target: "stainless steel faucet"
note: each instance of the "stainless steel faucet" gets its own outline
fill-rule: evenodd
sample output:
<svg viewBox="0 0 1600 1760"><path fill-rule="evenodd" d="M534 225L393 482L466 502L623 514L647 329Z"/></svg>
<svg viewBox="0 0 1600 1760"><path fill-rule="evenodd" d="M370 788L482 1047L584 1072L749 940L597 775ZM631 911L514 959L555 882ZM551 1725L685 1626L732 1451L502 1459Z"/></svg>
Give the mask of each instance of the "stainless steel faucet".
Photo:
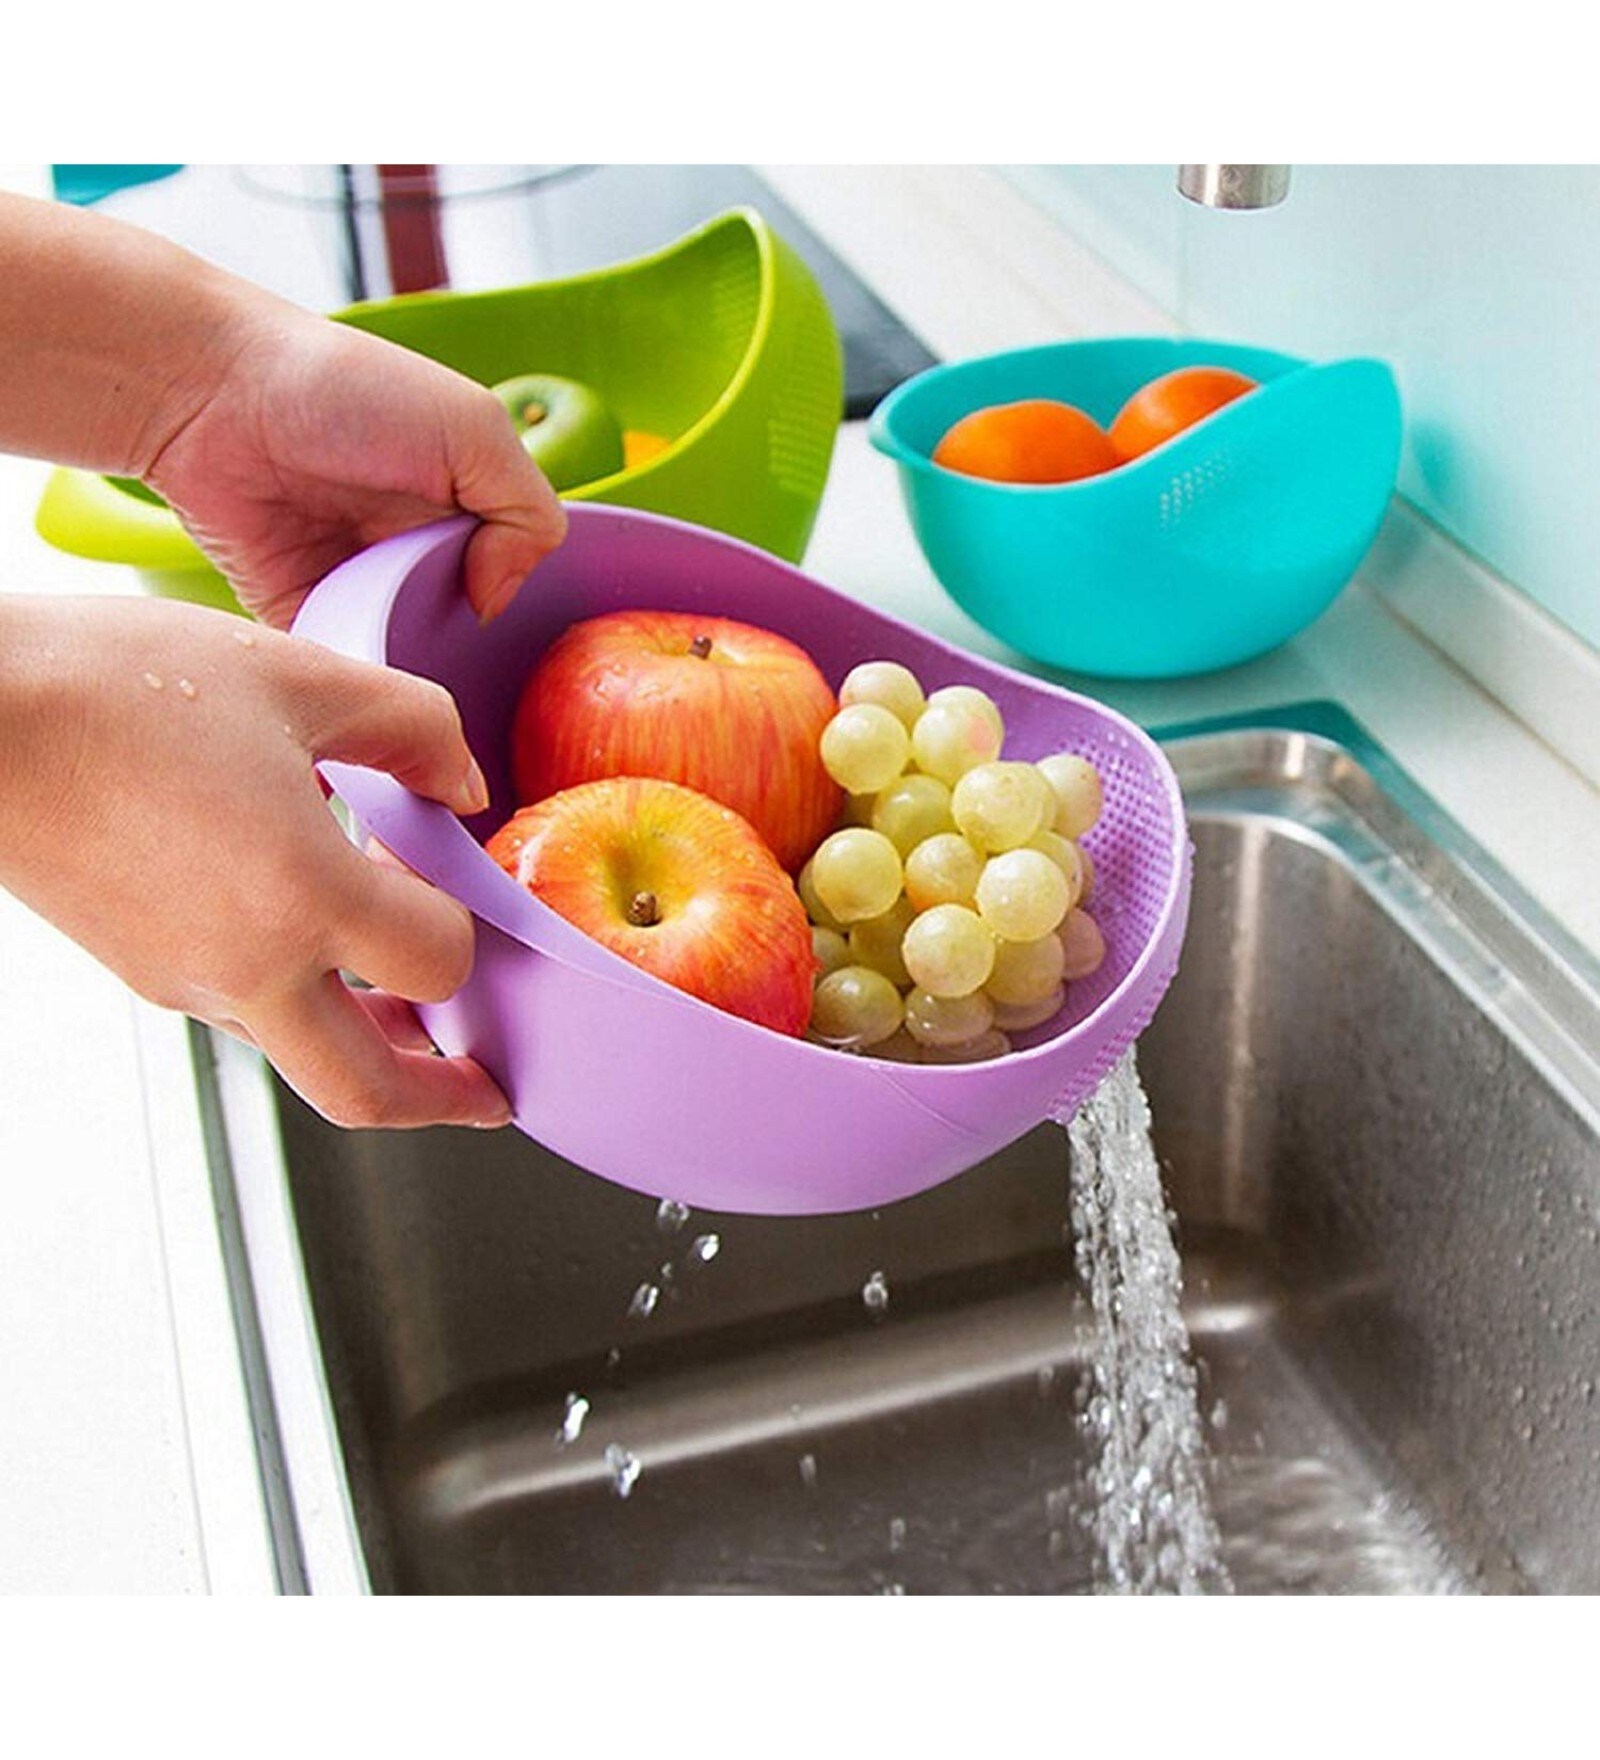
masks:
<svg viewBox="0 0 1600 1760"><path fill-rule="evenodd" d="M1186 198L1208 207L1235 210L1261 209L1279 204L1287 194L1290 168L1286 165L1180 165L1178 169L1178 189Z"/></svg>

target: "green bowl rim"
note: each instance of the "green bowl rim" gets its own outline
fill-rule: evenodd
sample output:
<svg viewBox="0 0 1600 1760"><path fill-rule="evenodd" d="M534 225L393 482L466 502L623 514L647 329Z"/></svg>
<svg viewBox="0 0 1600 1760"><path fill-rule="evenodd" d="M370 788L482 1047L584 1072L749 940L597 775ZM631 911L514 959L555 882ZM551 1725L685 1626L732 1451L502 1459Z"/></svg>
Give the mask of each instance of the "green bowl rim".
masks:
<svg viewBox="0 0 1600 1760"><path fill-rule="evenodd" d="M718 230L744 229L756 247L759 295L756 314L741 358L719 394L694 422L652 458L564 492L563 500L588 500L649 476L688 452L720 422L753 375L771 331L777 300L777 236L757 208L742 204L713 217L650 253L551 282L529 283L520 288L464 291L428 291L347 305L327 315L337 322L354 313L405 304L454 302L502 293L580 284L632 274L687 251ZM53 547L84 558L180 572L213 568L172 510L103 473L65 465L52 472L36 517L35 526ZM131 539L136 554L130 557L122 547Z"/></svg>

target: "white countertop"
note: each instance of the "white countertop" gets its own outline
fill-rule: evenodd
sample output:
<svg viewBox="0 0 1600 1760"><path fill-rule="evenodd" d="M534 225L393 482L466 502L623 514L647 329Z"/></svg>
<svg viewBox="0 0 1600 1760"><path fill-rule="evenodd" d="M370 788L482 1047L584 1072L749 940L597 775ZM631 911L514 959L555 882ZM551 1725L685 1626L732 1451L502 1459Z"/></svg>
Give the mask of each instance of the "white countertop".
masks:
<svg viewBox="0 0 1600 1760"><path fill-rule="evenodd" d="M0 1590L268 1591L273 1577L181 1020L147 1007L52 929L0 893L0 1109L5 1177L0 1182L0 1474ZM1223 675L1165 684L1109 685L1074 681L1151 726L1319 697L1342 705L1571 932L1600 954L1600 899L1585 852L1600 848L1600 792L1395 613L1391 582L1368 583L1433 541L1400 523L1359 579L1312 628L1274 655ZM870 278L941 355L978 352L1061 335L1164 327L1162 317L1114 282L1009 192L980 175L824 168L772 173L784 196ZM807 568L844 589L981 652L1006 658L938 589L903 518L892 468L855 425L843 431ZM133 591L131 574L57 555L31 529L44 466L0 458L0 591Z"/></svg>

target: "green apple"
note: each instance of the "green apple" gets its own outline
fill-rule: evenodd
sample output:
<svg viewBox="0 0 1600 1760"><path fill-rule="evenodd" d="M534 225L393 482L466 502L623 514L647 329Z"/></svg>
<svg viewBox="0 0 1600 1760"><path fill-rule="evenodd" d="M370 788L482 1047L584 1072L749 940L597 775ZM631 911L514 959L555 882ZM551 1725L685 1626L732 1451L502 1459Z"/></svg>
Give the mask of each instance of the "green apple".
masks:
<svg viewBox="0 0 1600 1760"><path fill-rule="evenodd" d="M624 451L620 425L595 390L577 381L546 374L528 374L503 381L491 388L513 419L525 447L558 493L623 469Z"/></svg>

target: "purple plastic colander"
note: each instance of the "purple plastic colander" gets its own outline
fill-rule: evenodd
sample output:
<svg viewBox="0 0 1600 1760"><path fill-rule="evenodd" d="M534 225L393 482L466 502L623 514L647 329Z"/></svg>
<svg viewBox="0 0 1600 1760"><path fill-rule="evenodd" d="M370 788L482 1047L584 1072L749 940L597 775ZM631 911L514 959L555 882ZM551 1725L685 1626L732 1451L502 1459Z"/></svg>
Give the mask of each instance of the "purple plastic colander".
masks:
<svg viewBox="0 0 1600 1760"><path fill-rule="evenodd" d="M361 828L474 912L478 925L475 971L453 999L417 1010L441 1050L475 1056L506 1090L520 1129L588 1171L653 1196L729 1213L812 1215L881 1206L932 1187L997 1151L1046 1118L1074 1112L1150 1020L1176 971L1188 908L1191 851L1177 782L1158 746L1136 725L1085 698L984 661L847 598L765 552L699 527L632 510L574 503L567 537L492 626L480 626L463 593L459 571L474 521L459 517L385 540L340 566L307 597L294 631L340 652L430 677L451 690L493 796L489 811L466 822L380 773L333 762L321 768ZM912 1065L844 1053L767 1031L685 995L610 953L530 895L489 859L480 845L516 808L509 777L509 731L520 690L537 656L571 623L613 609L705 610L780 632L808 650L835 688L856 662L888 658L907 664L927 688L974 683L998 703L1007 726L1006 756L1032 759L1068 749L1090 758L1103 777L1104 813L1085 840L1096 870L1095 914L1108 948L1099 972L1069 985L1063 1011L1001 1058L970 1065Z"/></svg>

